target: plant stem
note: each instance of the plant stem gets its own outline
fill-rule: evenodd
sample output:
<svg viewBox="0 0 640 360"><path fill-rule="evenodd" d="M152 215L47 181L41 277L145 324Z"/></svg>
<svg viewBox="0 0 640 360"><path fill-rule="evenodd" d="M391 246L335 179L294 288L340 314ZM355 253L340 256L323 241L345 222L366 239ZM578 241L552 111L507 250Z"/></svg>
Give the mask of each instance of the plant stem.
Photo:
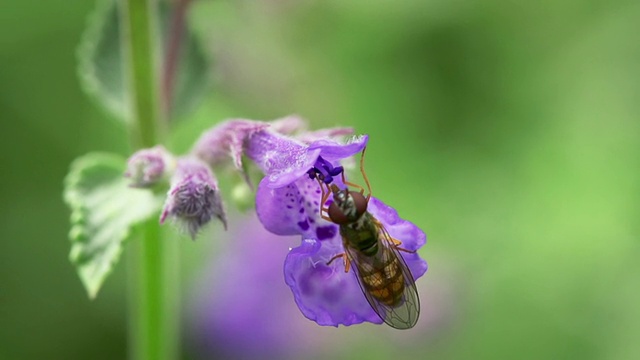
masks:
<svg viewBox="0 0 640 360"><path fill-rule="evenodd" d="M175 0L173 9L171 13L168 31L168 37L164 59L162 75L162 83L161 92L163 108L163 113L168 117L171 113L172 109L176 75L180 56L181 46L185 31L185 22L186 12L190 4L190 0Z"/></svg>
<svg viewBox="0 0 640 360"><path fill-rule="evenodd" d="M145 224L140 241L131 244L129 262L129 270L131 279L129 320L130 330L130 358L134 359L167 360L178 358L177 274L177 262L175 258L176 243L162 240L159 227L156 219Z"/></svg>
<svg viewBox="0 0 640 360"><path fill-rule="evenodd" d="M160 118L158 90L156 51L156 36L157 30L155 0L120 0L121 4L122 33L123 51L125 55L126 82L129 87L130 101L133 112L133 118L131 124L131 136L134 147L150 147L158 144L161 123Z"/></svg>
<svg viewBox="0 0 640 360"><path fill-rule="evenodd" d="M177 257L176 244L168 241L162 241L157 219L153 219L142 226L141 237L132 243L129 250L129 301L130 355L131 359L168 360L177 358L178 350L178 304ZM125 82L128 86L129 102L132 112L131 131L130 135L132 144L135 149L150 147L162 142L164 132L159 97L157 50L157 5L155 0L120 0L121 24L121 40L124 54Z"/></svg>

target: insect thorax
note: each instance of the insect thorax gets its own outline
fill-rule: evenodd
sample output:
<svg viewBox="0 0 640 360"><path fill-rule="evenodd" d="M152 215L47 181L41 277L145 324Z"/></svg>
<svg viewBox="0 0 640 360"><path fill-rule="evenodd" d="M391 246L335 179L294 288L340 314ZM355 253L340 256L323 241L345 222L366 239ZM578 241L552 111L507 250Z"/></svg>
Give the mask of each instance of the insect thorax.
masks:
<svg viewBox="0 0 640 360"><path fill-rule="evenodd" d="M345 225L340 225L340 232L346 245L362 253L367 256L372 256L377 253L378 245L378 230L373 221L372 217L369 213L365 213L355 222Z"/></svg>

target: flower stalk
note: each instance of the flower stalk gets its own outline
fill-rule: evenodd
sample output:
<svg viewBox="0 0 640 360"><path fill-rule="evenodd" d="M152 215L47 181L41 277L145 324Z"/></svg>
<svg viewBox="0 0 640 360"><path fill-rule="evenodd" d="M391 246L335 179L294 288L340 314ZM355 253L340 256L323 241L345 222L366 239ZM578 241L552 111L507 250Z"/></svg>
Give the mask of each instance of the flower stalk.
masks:
<svg viewBox="0 0 640 360"><path fill-rule="evenodd" d="M177 251L175 242L162 241L156 218L144 224L140 232L141 238L131 243L129 251L129 300L130 358L137 359L167 360L177 358L178 350L178 310ZM128 87L129 98L127 104L132 107L132 115L130 131L130 143L134 149L148 148L162 142L165 132L160 105L157 56L159 52L157 48L157 3L153 0L119 0L119 9L121 16L121 45L124 53L125 83Z"/></svg>

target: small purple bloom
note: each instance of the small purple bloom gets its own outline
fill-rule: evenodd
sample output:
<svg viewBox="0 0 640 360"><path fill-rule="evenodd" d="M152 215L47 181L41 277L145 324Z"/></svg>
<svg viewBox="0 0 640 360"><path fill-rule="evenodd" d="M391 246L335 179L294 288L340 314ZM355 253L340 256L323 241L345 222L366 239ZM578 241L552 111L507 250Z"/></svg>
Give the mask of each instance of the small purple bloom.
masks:
<svg viewBox="0 0 640 360"><path fill-rule="evenodd" d="M333 256L345 252L337 225L323 219L320 215L321 188L313 177L321 176L344 188L341 177L334 177L340 173L338 162L362 151L368 140L367 136L356 137L344 144L325 138L306 143L266 130L253 134L246 153L266 174L258 187L256 198L257 215L265 228L277 235L302 235L302 245L289 251L284 268L285 280L292 290L296 303L305 316L321 325L350 325L365 322L381 323L382 321L367 302L358 284L353 270L345 274L343 263L339 261L326 265ZM383 224L391 236L401 241L403 248L411 251L418 250L426 241L426 235L413 224L400 218L395 210L375 198L370 198L368 211ZM415 279L420 277L427 271L427 263L416 253L401 253ZM313 168L313 175L308 171Z"/></svg>
<svg viewBox="0 0 640 360"><path fill-rule="evenodd" d="M269 123L242 119L234 119L225 121L206 131L197 141L192 150L192 154L213 166L219 165L231 159L234 165L238 170L242 170L242 158L244 141L255 133L268 127Z"/></svg>
<svg viewBox="0 0 640 360"><path fill-rule="evenodd" d="M242 156L244 152L247 140L257 133L269 128L280 133L287 134L300 129L305 126L303 120L296 116L289 116L270 123L266 122L242 119L236 119L228 120L215 126L204 133L195 144L192 150L192 154L201 159L213 167L221 165L231 160L235 169L240 172L247 183L250 183L242 164Z"/></svg>
<svg viewBox="0 0 640 360"><path fill-rule="evenodd" d="M278 188L293 183L315 166L320 155L326 160L335 162L353 155L363 150L368 139L367 135L354 138L345 145L328 138L321 138L308 144L266 129L254 135L249 142L246 153L266 175L264 179L270 188Z"/></svg>
<svg viewBox="0 0 640 360"><path fill-rule="evenodd" d="M170 174L175 161L172 155L162 146L157 146L152 148L139 150L129 158L125 175L132 180L131 186L144 188L154 185L163 179L167 178L167 174Z"/></svg>
<svg viewBox="0 0 640 360"><path fill-rule="evenodd" d="M221 220L226 229L226 217L219 191L217 181L207 164L198 159L191 157L178 158L176 171L172 178L170 187L160 220L162 224L169 215L182 223L193 239L201 227L210 221L214 216Z"/></svg>

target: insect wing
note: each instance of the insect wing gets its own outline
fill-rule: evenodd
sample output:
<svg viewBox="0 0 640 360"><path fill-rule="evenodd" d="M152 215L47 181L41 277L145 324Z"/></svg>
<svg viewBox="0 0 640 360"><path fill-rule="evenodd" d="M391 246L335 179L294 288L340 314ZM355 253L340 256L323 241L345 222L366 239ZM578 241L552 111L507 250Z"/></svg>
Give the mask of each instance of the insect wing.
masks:
<svg viewBox="0 0 640 360"><path fill-rule="evenodd" d="M400 306L393 308L388 317L384 319L386 323L393 327L400 329L405 329L412 328L417 322L420 310L420 302L414 278L406 262L391 237L382 224L376 221L378 227L382 238L381 242L385 251L382 250L383 256L391 256L397 260L403 273L404 285L404 290L402 294Z"/></svg>
<svg viewBox="0 0 640 360"><path fill-rule="evenodd" d="M376 256L368 257L349 247L345 247L345 251L357 273L358 282L368 302L381 319L390 326L397 329L408 329L413 327L418 320L420 305L414 279L407 265L387 231L379 222L375 221L380 239L380 247ZM397 286L396 281L403 282L402 291L396 291ZM397 270L401 271L401 276L396 275Z"/></svg>

